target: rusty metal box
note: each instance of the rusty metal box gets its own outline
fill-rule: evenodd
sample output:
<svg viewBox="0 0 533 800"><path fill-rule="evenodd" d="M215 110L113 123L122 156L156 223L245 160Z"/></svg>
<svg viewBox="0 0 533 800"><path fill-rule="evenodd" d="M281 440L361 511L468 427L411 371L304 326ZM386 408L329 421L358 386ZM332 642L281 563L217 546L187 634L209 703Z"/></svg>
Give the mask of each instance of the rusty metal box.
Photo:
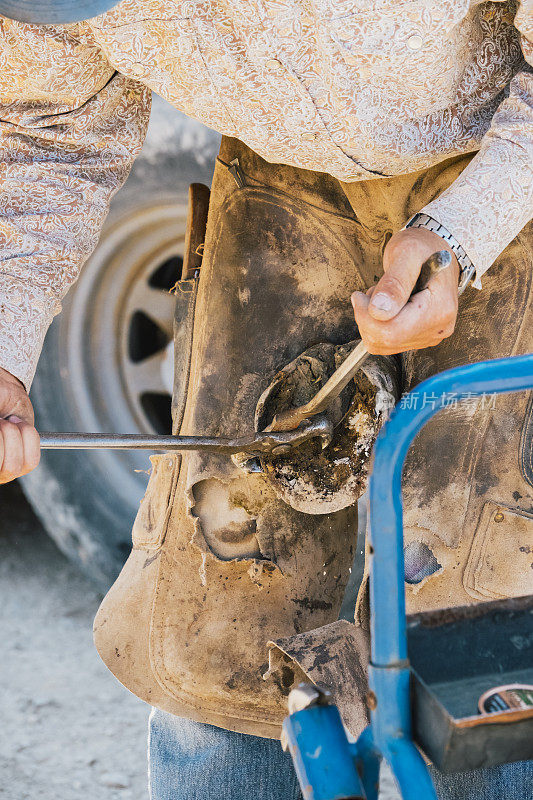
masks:
<svg viewBox="0 0 533 800"><path fill-rule="evenodd" d="M443 772L463 771L508 762L533 759L533 707L482 714L478 708L478 700L486 690L508 684L533 684L533 596L423 613L411 616L407 619L409 656L412 667L412 698L414 739L431 761Z"/></svg>

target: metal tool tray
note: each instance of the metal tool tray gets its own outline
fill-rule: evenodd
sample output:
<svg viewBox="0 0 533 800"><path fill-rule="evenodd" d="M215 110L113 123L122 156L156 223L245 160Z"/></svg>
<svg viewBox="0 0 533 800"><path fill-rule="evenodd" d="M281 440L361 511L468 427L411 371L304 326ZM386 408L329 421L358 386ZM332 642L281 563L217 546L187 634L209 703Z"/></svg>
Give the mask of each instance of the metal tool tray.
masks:
<svg viewBox="0 0 533 800"><path fill-rule="evenodd" d="M484 691L505 684L520 683L533 684L533 596L422 613L407 618L409 660L412 667L411 687L414 739L435 765L443 772L471 770L496 764L533 758L533 709L480 714L477 702Z"/></svg>

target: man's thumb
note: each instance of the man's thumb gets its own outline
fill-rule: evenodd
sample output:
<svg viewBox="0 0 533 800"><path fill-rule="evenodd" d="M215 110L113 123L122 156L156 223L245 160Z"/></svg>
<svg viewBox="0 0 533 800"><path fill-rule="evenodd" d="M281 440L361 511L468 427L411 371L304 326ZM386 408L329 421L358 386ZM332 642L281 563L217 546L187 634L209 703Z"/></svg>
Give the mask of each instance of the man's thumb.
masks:
<svg viewBox="0 0 533 800"><path fill-rule="evenodd" d="M368 309L370 316L379 321L386 321L395 317L407 303L418 278L421 264L419 258L404 258L400 261L394 261L375 287L371 297Z"/></svg>

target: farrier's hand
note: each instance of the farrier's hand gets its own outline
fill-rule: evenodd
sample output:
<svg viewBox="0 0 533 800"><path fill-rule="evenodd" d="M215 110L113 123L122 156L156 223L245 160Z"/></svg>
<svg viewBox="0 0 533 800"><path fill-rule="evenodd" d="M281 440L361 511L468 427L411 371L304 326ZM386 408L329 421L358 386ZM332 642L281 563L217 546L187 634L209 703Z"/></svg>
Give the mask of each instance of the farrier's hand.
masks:
<svg viewBox="0 0 533 800"><path fill-rule="evenodd" d="M457 315L459 266L454 253L452 266L432 278L428 288L416 294L409 300L424 261L437 250L450 249L440 237L426 229L412 228L395 233L385 248L383 263L385 273L376 286L366 293L356 292L351 297L356 321L362 339L370 353L387 355L436 345L453 333Z"/></svg>
<svg viewBox="0 0 533 800"><path fill-rule="evenodd" d="M0 368L0 484L6 483L31 471L38 465L40 458L40 447L39 436L34 426L34 412L27 393L20 381L4 369Z"/></svg>

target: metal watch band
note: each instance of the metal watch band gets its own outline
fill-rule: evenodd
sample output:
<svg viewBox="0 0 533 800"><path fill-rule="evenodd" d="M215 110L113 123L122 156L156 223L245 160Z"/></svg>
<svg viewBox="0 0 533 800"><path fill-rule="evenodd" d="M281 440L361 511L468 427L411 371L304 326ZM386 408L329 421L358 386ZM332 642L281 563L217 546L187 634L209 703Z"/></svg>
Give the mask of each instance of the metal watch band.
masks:
<svg viewBox="0 0 533 800"><path fill-rule="evenodd" d="M463 248L447 229L438 222L428 215L424 213L416 213L406 225L405 228L415 227L420 228L425 228L435 233L444 240L445 240L456 256L460 268L460 272L458 292L462 294L466 287L473 278L476 270L471 260Z"/></svg>

